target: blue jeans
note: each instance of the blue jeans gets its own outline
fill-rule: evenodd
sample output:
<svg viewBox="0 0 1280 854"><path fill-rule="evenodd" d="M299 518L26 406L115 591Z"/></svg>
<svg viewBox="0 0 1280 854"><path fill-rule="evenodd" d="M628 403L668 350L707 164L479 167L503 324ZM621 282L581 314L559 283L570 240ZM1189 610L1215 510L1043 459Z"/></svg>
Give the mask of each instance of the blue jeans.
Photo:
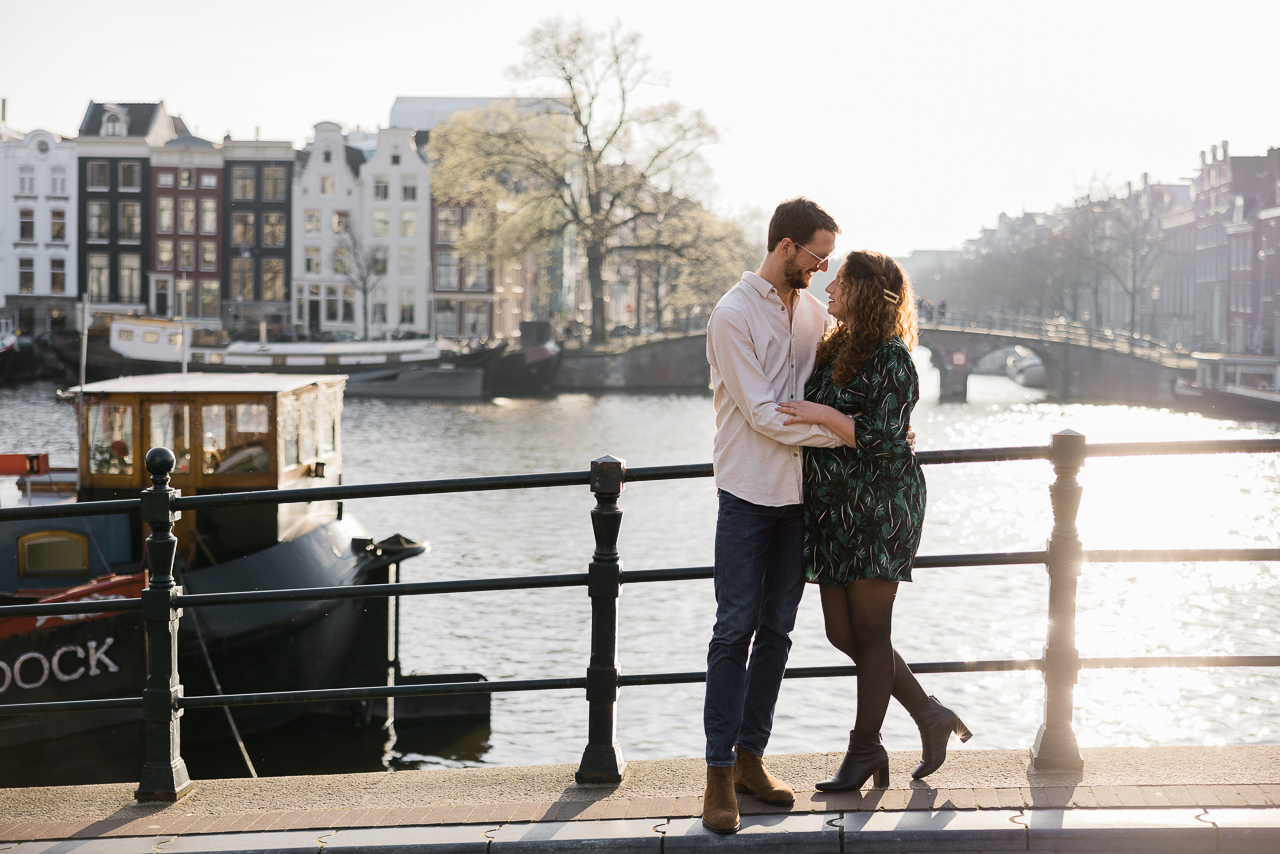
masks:
<svg viewBox="0 0 1280 854"><path fill-rule="evenodd" d="M804 590L802 565L803 505L772 507L753 504L720 489L715 548L716 621L709 647L704 712L707 764L727 768L735 762L735 748L763 756L771 732L774 710L791 644L790 637Z"/></svg>

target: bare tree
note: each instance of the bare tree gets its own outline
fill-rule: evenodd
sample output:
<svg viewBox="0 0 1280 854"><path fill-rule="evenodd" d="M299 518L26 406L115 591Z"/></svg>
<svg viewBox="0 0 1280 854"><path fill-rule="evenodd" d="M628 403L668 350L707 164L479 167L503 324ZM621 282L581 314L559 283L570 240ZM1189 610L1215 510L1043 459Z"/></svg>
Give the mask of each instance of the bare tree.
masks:
<svg viewBox="0 0 1280 854"><path fill-rule="evenodd" d="M558 18L538 26L524 39L525 58L509 71L516 80L540 87L536 97L500 102L487 109L460 114L432 132L429 146L435 191L441 196L473 204L491 213L472 222L463 234L463 251L485 251L509 258L558 239L577 239L584 252L592 302L591 341L598 343L607 339L604 268L610 256L658 246L640 242L635 223L659 214L669 199L694 195L705 172L698 151L717 137L700 111L690 111L673 102L638 107L634 97L640 88L658 81L636 35L617 24L602 32Z"/></svg>
<svg viewBox="0 0 1280 854"><path fill-rule="evenodd" d="M361 296L363 328L362 336L364 341L369 341L369 310L370 298L374 289L380 284L386 274L387 258L385 246L365 246L357 234L355 229L352 225L339 237L340 249L345 250L345 269L335 270L343 275Z"/></svg>

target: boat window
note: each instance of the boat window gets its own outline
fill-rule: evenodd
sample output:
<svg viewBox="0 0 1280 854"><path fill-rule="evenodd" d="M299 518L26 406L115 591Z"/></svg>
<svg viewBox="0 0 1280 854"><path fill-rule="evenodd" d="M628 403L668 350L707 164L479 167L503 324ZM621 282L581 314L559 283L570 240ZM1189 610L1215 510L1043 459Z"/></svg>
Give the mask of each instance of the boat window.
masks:
<svg viewBox="0 0 1280 854"><path fill-rule="evenodd" d="M299 427L298 402L296 398L290 397L281 400L279 404L279 420L278 429L283 442L284 456L283 467L289 467L299 464Z"/></svg>
<svg viewBox="0 0 1280 854"><path fill-rule="evenodd" d="M19 575L24 576L72 576L88 574L88 544L85 536L69 532L57 531L42 531L25 534L18 538Z"/></svg>
<svg viewBox="0 0 1280 854"><path fill-rule="evenodd" d="M88 406L87 427L91 474L132 475L134 458L132 428L133 424L132 406L100 403Z"/></svg>
<svg viewBox="0 0 1280 854"><path fill-rule="evenodd" d="M191 455L189 437L189 407L185 404L151 404L149 412L150 426L150 448L165 447L173 451L177 460L175 474L190 474Z"/></svg>
<svg viewBox="0 0 1280 854"><path fill-rule="evenodd" d="M203 474L263 474L269 472L270 460L268 449L269 435L269 410L265 404L219 404L202 406L203 444Z"/></svg>
<svg viewBox="0 0 1280 854"><path fill-rule="evenodd" d="M316 397L309 395L301 399L300 432L300 458L307 460L316 460L319 456L318 438L320 431L317 422L317 414Z"/></svg>

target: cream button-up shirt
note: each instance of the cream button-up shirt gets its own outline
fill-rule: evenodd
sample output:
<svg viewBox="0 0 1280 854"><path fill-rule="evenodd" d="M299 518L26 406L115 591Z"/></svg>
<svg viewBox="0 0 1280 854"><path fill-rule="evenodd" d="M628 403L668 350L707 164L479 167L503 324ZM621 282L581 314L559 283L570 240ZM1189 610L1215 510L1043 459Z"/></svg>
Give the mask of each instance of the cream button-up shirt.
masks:
<svg viewBox="0 0 1280 854"><path fill-rule="evenodd" d="M755 273L743 272L742 280L720 299L708 321L707 348L717 425L713 457L716 486L759 506L782 506L803 502L801 446L834 447L846 444L824 427L813 425L783 426L788 417L776 411L777 403L803 399L804 387L813 370L818 343L833 320L818 300L805 290L798 293L791 317L775 287Z"/></svg>

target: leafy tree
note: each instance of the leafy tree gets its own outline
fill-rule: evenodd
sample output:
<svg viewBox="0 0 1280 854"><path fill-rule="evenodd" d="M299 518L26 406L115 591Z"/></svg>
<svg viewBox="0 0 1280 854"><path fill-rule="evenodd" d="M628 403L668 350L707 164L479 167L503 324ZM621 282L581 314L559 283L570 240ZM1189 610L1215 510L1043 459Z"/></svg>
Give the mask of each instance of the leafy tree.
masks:
<svg viewBox="0 0 1280 854"><path fill-rule="evenodd" d="M489 214L469 222L462 239L463 252L487 252L513 258L532 248L565 239L577 240L585 257L592 302L591 339L594 344L606 340L605 264L618 254L675 247L638 224L681 209L681 203L697 193L705 173L699 150L718 137L700 111L689 111L672 101L644 107L636 103L637 89L658 82L636 34L615 25L601 32L559 18L536 27L524 40L525 58L509 71L516 80L539 87L538 97L512 99L456 116L432 132L429 144L435 195L475 205Z"/></svg>

